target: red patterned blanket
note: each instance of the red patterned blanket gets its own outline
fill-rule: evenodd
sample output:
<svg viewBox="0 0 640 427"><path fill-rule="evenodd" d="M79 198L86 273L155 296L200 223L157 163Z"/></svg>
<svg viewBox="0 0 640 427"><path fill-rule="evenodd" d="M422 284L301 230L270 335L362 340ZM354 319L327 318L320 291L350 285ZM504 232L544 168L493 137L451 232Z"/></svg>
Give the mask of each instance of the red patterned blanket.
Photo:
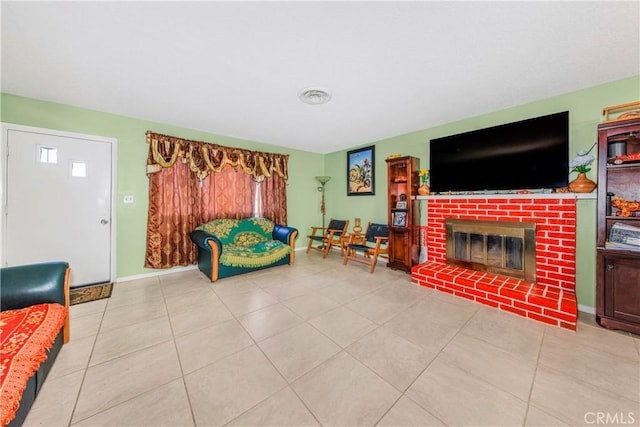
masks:
<svg viewBox="0 0 640 427"><path fill-rule="evenodd" d="M28 380L39 368L40 364L47 359L46 350L51 348L56 336L64 324L68 308L58 304L39 304L21 309L4 311L0 313L0 367L1 426L5 425L13 419Z"/></svg>

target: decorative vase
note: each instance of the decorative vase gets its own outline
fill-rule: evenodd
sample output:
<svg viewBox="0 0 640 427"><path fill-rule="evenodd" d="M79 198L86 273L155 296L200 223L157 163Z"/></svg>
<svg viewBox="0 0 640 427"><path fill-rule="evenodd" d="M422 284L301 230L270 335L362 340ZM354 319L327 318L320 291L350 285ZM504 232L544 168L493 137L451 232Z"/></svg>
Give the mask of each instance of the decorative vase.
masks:
<svg viewBox="0 0 640 427"><path fill-rule="evenodd" d="M430 193L430 189L427 183L425 181L418 189L418 193L421 195L429 195Z"/></svg>
<svg viewBox="0 0 640 427"><path fill-rule="evenodd" d="M361 224L361 219L359 218L355 218L355 224L353 228L353 232L356 234L357 234L361 233L362 229Z"/></svg>
<svg viewBox="0 0 640 427"><path fill-rule="evenodd" d="M571 192L578 193L589 193L593 191L596 187L596 183L588 178L587 178L586 173L579 172L577 178L569 183L568 187Z"/></svg>

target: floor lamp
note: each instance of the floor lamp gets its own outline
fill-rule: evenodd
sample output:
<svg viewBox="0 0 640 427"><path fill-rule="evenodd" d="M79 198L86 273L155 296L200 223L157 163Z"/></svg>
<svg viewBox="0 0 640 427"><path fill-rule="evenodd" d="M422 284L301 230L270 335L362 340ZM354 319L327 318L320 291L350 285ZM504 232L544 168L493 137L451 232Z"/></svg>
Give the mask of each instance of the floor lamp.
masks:
<svg viewBox="0 0 640 427"><path fill-rule="evenodd" d="M325 229L325 184L332 178L329 176L316 176L315 178L321 185L317 189L321 194L321 202L320 209L322 216L322 223L323 233L325 232L324 227Z"/></svg>

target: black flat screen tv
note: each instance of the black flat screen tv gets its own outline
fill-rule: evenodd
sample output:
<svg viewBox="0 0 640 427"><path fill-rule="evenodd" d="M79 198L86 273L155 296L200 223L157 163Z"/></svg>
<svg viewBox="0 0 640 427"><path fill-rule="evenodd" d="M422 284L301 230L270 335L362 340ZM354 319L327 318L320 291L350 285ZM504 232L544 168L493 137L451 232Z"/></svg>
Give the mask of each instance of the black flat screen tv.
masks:
<svg viewBox="0 0 640 427"><path fill-rule="evenodd" d="M569 168L569 113L567 111L430 140L430 188L432 193L496 191L542 190L561 188L568 186Z"/></svg>

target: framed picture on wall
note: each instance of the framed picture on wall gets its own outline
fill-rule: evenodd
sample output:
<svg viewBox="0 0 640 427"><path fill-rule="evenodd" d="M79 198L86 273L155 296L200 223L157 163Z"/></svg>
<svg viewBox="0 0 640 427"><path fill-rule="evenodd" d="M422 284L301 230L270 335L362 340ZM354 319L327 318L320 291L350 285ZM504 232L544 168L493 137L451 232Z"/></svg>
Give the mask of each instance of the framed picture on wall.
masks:
<svg viewBox="0 0 640 427"><path fill-rule="evenodd" d="M375 146L370 146L363 148L349 151L347 154L347 196L371 195L375 195Z"/></svg>
<svg viewBox="0 0 640 427"><path fill-rule="evenodd" d="M405 201L400 201L396 202L396 209L407 209L407 202Z"/></svg>

